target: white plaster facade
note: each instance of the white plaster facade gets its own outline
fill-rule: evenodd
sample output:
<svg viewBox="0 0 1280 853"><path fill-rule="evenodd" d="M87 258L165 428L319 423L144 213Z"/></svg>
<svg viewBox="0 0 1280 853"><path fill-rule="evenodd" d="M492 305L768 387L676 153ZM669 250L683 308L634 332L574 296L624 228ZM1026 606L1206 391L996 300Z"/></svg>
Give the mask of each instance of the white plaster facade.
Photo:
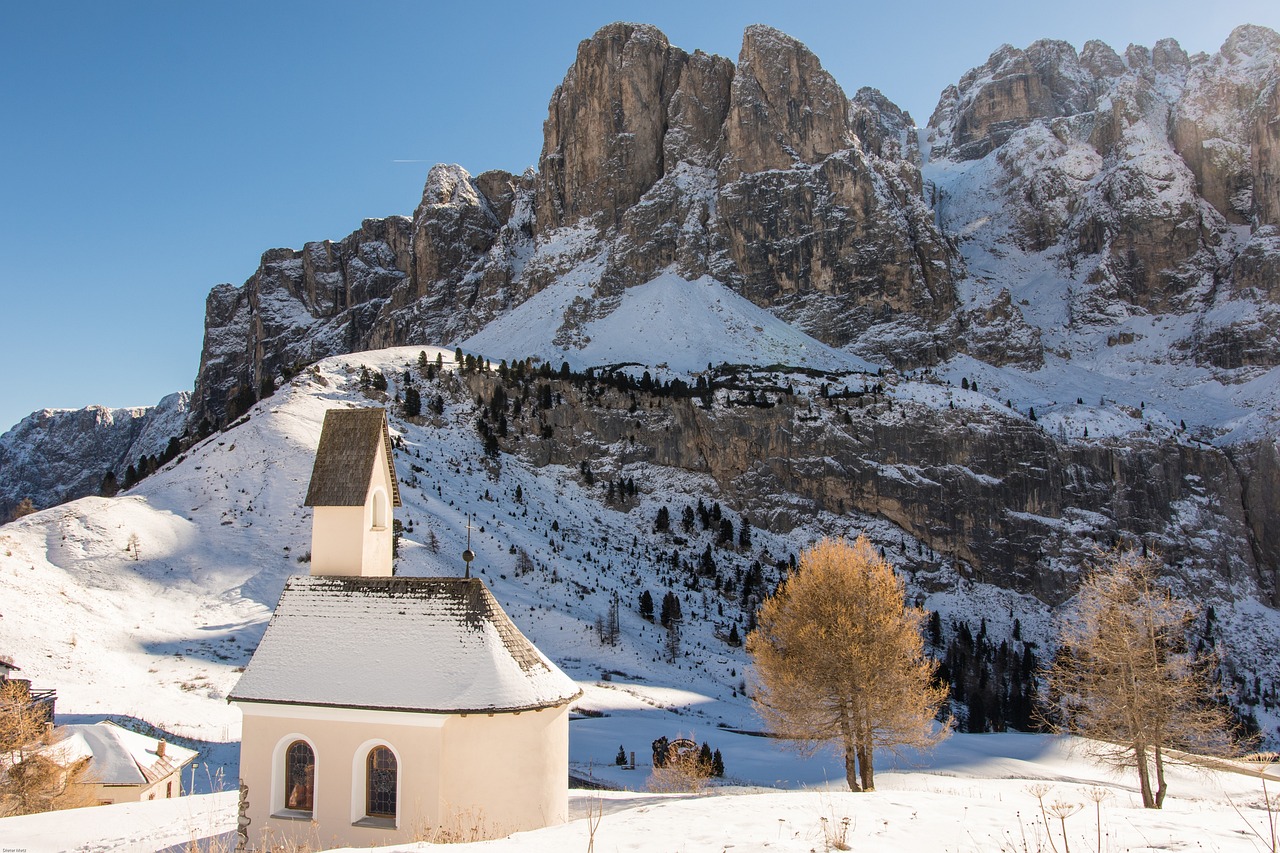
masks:
<svg viewBox="0 0 1280 853"><path fill-rule="evenodd" d="M290 841L326 847L384 845L427 839L475 840L561 823L567 819L568 705L534 711L457 715L240 703L244 718L240 773L248 785L248 841L254 846ZM365 764L369 751L378 745L388 747L397 758L396 817L391 820L367 817ZM296 740L304 740L314 752L314 793L311 810L288 810L285 753Z"/></svg>

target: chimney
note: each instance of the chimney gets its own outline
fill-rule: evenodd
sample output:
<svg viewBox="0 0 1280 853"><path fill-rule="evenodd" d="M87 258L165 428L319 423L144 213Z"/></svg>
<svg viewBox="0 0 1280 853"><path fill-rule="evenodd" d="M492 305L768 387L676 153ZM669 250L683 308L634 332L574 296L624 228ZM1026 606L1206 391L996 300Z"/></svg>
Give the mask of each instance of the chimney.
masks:
<svg viewBox="0 0 1280 853"><path fill-rule="evenodd" d="M158 758L164 758L166 754L166 741L162 739L158 743L156 749L156 754Z"/></svg>

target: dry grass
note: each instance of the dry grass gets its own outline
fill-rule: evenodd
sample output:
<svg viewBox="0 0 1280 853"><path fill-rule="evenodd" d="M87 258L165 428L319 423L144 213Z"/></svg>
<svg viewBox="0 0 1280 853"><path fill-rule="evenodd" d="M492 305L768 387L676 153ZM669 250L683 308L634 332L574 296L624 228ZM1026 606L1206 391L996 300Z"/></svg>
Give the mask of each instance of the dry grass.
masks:
<svg viewBox="0 0 1280 853"><path fill-rule="evenodd" d="M700 793L707 787L711 772L694 761L669 761L665 767L655 767L646 782L647 790L654 793Z"/></svg>

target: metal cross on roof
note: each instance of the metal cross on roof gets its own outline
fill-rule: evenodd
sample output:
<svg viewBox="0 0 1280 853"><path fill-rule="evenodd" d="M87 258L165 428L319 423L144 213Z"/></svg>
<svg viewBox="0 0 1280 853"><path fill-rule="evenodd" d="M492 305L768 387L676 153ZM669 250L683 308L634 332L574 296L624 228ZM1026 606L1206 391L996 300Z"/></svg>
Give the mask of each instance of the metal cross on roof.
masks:
<svg viewBox="0 0 1280 853"><path fill-rule="evenodd" d="M470 578L470 564L475 559L475 555L470 546L471 526L471 517L468 513L467 520L467 546L462 555L465 565L465 571L464 578Z"/></svg>

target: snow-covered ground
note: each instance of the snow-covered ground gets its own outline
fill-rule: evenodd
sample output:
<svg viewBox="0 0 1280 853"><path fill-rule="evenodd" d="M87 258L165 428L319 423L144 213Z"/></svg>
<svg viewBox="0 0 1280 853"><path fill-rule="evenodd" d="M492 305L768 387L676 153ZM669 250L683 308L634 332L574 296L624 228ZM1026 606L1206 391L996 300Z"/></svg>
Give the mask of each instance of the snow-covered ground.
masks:
<svg viewBox="0 0 1280 853"><path fill-rule="evenodd" d="M570 791L570 823L492 841L440 846L444 849L549 853L587 849L594 822L595 851L806 851L840 849L910 853L944 851L1152 850L1249 851L1269 849L1270 830L1259 777L1180 766L1169 770L1170 795L1162 811L1143 810L1132 776L1112 776L1087 760L1081 741L1041 735L955 735L929 756L883 757L875 793L855 794L843 789L834 755L804 759L763 738L750 738L736 751L761 778L756 784L711 788L700 794L654 794L636 790ZM235 794L220 793L142 804L125 804L0 820L0 848L31 853L177 850L190 839L218 835L228 844L235 825ZM592 719L603 743L635 736L625 717L612 723ZM618 781L642 788L647 769L608 771ZM771 773L806 782L792 790L777 790L767 781ZM426 842L382 848L409 851L437 847ZM571 740L579 740L582 720L571 725Z"/></svg>
<svg viewBox="0 0 1280 853"><path fill-rule="evenodd" d="M651 740L687 736L723 752L728 788L702 798L607 794L599 849L822 849L821 816L833 827L849 815L856 849L1001 849L1001 838L1033 837L1038 810L1026 780L1051 781L1055 797L1081 802L1086 787L1105 782L1116 794L1101 807L1112 848L1210 839L1203 849L1240 849L1245 820L1230 807L1256 802L1260 789L1245 777L1178 776L1165 812L1151 816L1135 806L1132 779L1110 780L1058 741L1030 735L956 736L931 757L895 765L885 756L876 795L839 793L843 762L830 753L800 759L774 740L753 735L762 727L750 704L746 653L723 640L732 624L745 633L745 618L734 598L688 589L668 565L674 539L651 530L659 506L669 506L675 528L683 506L715 498L715 484L705 477L637 464L600 472L588 486L574 469L536 468L509 456L487 460L474 427L476 402L454 382L452 351L414 347L328 358L253 408L247 421L210 437L121 497L80 499L0 527L0 654L9 654L38 688L56 688L61 722L87 722L105 717L152 726L203 752L188 786L198 793L232 789L237 777L238 713L224 701L260 637L287 575L307 571L311 516L302 503L325 408L372 403L357 387L361 367L386 372L394 395L403 370L415 371L420 351L446 364L444 384L421 385L424 399L453 388L439 423L392 420L404 506L396 516L406 525L397 571L409 575L461 575L468 515L476 568L520 629L585 689L569 737L574 776L636 791L643 789ZM0 820L0 846L33 850L156 849L189 832L193 813L228 827L235 806L219 798L181 801L161 831L130 822L133 807L102 807L82 815ZM989 637L1012 638L1016 618L1024 642L1047 643L1049 611L1032 598L960 581L951 591L924 596L924 604L952 619L986 620ZM745 552L712 549L724 573L760 562L767 568L824 534L868 532L895 553L916 546L885 522L866 517L821 517L783 537L758 529ZM638 617L637 598L645 588L659 601L668 588L680 595L685 618L680 654L667 663L663 629ZM488 845L534 850L585 844L583 822ZM594 628L616 593L620 599L621 643L605 645ZM1276 613L1260 606L1250 611L1251 632L1278 636ZM716 533L694 527L677 547L695 559ZM605 481L635 479L635 499L605 503ZM894 395L963 394L928 383L899 382ZM1091 821L1084 812L1067 823L1075 839L1090 837ZM639 770L622 770L613 763L620 746L639 760ZM516 575L520 550L532 559L533 571ZM742 519L727 505L723 514L739 526Z"/></svg>

